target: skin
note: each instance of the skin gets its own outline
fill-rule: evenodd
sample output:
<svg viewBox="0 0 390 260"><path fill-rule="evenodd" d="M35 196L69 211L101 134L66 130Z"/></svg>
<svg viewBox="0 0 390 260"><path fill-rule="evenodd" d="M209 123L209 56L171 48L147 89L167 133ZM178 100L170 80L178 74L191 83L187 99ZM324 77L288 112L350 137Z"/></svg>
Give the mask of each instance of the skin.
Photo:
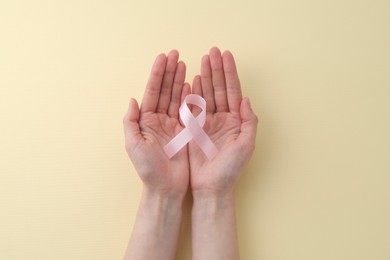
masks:
<svg viewBox="0 0 390 260"><path fill-rule="evenodd" d="M207 103L207 115L204 129L220 151L210 162L193 140L169 160L162 148L184 128L180 123L178 111L183 98L191 92L189 84L185 83L185 64L178 61L178 52L174 50L167 55L160 54L154 63L140 108L134 99L130 99L128 112L124 118L124 127L127 152L143 183L143 192L139 209L133 231L126 254L124 259L175 259L176 250L181 221L183 200L189 186L193 194L192 227L193 259L239 259L234 202L234 187L245 165L252 155L255 145L256 132L258 119L251 108L249 99L242 97L240 83L233 55L227 51L222 54L218 48L212 48L209 53L202 58L200 75L196 76L193 82L192 92L204 97ZM195 106L192 111L195 115L201 111Z"/></svg>

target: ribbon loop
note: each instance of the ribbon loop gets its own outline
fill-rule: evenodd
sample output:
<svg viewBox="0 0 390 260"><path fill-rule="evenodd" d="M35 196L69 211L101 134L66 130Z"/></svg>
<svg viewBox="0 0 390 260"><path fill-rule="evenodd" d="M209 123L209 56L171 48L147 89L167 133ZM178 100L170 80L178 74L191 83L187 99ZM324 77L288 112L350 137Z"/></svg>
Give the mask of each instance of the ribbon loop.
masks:
<svg viewBox="0 0 390 260"><path fill-rule="evenodd" d="M218 152L216 147L209 137L202 128L204 126L206 119L206 102L201 96L194 94L189 94L184 100L179 110L180 118L185 126L186 127L163 148L168 157L171 158L189 142L193 139L202 150L210 161ZM201 108L201 113L195 118L189 109L188 104L196 105Z"/></svg>

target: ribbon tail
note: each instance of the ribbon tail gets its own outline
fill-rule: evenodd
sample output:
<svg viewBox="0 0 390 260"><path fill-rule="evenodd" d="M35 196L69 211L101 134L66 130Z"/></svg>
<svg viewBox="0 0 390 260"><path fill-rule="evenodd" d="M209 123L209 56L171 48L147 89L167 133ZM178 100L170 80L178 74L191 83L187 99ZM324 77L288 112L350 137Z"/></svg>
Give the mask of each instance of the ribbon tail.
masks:
<svg viewBox="0 0 390 260"><path fill-rule="evenodd" d="M198 135L195 137L194 138L195 141L205 154L209 160L211 160L217 155L218 151L217 147L214 144L206 133L202 130L203 134L199 135Z"/></svg>
<svg viewBox="0 0 390 260"><path fill-rule="evenodd" d="M178 151L179 151L192 139L192 135L191 134L188 130L189 129L185 128L175 137L166 145L165 145L163 149L166 154L170 160Z"/></svg>

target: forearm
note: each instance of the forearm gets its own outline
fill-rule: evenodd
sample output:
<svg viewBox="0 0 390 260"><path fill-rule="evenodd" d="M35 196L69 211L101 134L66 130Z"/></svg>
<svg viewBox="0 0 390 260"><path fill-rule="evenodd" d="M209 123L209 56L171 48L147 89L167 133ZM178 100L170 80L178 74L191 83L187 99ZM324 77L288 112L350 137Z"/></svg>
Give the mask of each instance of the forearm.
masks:
<svg viewBox="0 0 390 260"><path fill-rule="evenodd" d="M229 192L222 195L201 193L195 193L192 214L192 228L193 260L217 260L221 259L226 260L235 260L239 259L236 225L235 209L233 192Z"/></svg>
<svg viewBox="0 0 390 260"><path fill-rule="evenodd" d="M176 250L181 222L183 196L175 194L156 194L144 188L132 235L125 256L125 260L140 260L159 259L163 260L167 259L171 260L175 258Z"/></svg>

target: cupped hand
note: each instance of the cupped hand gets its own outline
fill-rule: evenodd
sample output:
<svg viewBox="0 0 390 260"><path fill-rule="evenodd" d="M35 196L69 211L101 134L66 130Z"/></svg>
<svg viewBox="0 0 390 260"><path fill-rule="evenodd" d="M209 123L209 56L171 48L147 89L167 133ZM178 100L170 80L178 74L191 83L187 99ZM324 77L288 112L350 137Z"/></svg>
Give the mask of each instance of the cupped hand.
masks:
<svg viewBox="0 0 390 260"><path fill-rule="evenodd" d="M174 50L167 55L161 54L157 57L151 71L150 77L147 84L140 109L135 99L130 99L128 111L124 118L124 126L126 150L134 166L145 186L149 191L166 194L178 194L182 195L186 193L189 183L189 163L187 146L179 152L170 160L163 151L163 147L183 129L179 119L179 107L184 97L190 93L190 86L184 83L186 71L186 65L182 62L178 62L179 53Z"/></svg>
<svg viewBox="0 0 390 260"><path fill-rule="evenodd" d="M208 160L196 143L192 140L189 145L190 175L190 180L192 192L195 197L199 193L219 194L233 191L234 185L238 179L243 168L250 158L254 150L258 118L252 110L248 98L242 98L240 83L234 59L231 53L227 51L222 55L218 48L212 48L208 54L203 57L201 67L201 75L195 76L192 88L192 92L201 96L207 101L206 114L207 114L204 129L219 150L217 154L212 160ZM197 107L193 107L193 112L195 115L199 112Z"/></svg>

